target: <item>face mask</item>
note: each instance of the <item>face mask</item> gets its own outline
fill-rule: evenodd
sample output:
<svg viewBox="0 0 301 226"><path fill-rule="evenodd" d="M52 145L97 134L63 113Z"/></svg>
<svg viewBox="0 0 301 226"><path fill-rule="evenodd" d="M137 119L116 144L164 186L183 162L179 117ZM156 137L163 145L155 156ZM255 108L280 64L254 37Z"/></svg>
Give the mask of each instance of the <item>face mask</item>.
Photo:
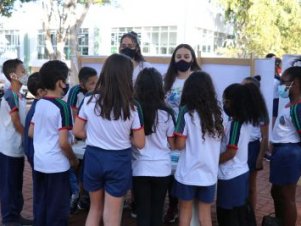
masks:
<svg viewBox="0 0 301 226"><path fill-rule="evenodd" d="M63 89L63 96L64 96L68 93L69 89L69 84L66 83L65 86L66 87L61 89Z"/></svg>
<svg viewBox="0 0 301 226"><path fill-rule="evenodd" d="M28 75L25 74L23 75L18 79L21 84L25 86L27 85L28 81Z"/></svg>
<svg viewBox="0 0 301 226"><path fill-rule="evenodd" d="M136 49L126 48L125 48L120 51L120 52L125 55L131 58L132 59L135 57L136 53Z"/></svg>
<svg viewBox="0 0 301 226"><path fill-rule="evenodd" d="M278 93L281 98L288 98L289 96L289 91L291 87L292 83L288 88L286 85L279 85L278 88Z"/></svg>
<svg viewBox="0 0 301 226"><path fill-rule="evenodd" d="M185 72L191 67L192 63L192 61L190 62L188 62L184 60L181 60L177 62L176 61L175 66L177 71Z"/></svg>
<svg viewBox="0 0 301 226"><path fill-rule="evenodd" d="M227 116L231 116L230 109L227 105L223 105L223 109Z"/></svg>

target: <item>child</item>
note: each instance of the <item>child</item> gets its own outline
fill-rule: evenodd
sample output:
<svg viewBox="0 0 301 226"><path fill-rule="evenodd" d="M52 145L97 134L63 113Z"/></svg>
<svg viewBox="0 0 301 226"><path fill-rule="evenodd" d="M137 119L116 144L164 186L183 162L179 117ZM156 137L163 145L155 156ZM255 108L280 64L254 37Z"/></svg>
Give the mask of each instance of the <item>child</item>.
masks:
<svg viewBox="0 0 301 226"><path fill-rule="evenodd" d="M137 211L137 226L158 226L162 225L163 207L171 173L170 149L168 143L172 149L174 145L174 139L173 135L175 119L174 120L173 110L167 107L164 101L164 95L162 77L160 73L155 68L144 68L139 74L135 84L135 97L141 105L144 116L144 126L146 137L145 147L134 152L132 164L133 172L133 188Z"/></svg>
<svg viewBox="0 0 301 226"><path fill-rule="evenodd" d="M82 67L79 72L78 77L80 84L75 86L71 88L67 95L67 102L71 107L73 115L73 119L75 119L78 113L79 108L86 94L93 91L95 87L97 80L97 74L96 70L90 67ZM71 167L70 172L70 176L69 176L71 188L70 212L70 213L74 213L79 205L80 209L84 207L83 203L88 203L85 198L84 191L82 191L81 200L79 198L80 188L78 178L75 171Z"/></svg>
<svg viewBox="0 0 301 226"><path fill-rule="evenodd" d="M266 118L264 102L261 95L256 95L259 99L253 98L254 93L259 90L250 88L250 84L240 85L242 84L232 84L225 89L223 95L223 105L225 113L230 117L230 121L227 124L221 147L220 162L218 175L217 198L217 218L220 226L239 225L249 225L250 222L256 223L254 214L247 205L249 173L248 162L248 146L250 138L251 129L251 125L258 126L262 119Z"/></svg>
<svg viewBox="0 0 301 226"><path fill-rule="evenodd" d="M198 64L195 52L191 46L187 44L179 44L175 49L171 57L170 63L166 74L164 78L164 91L166 96L165 99L166 103L174 110L176 118L178 116L182 92L185 81L189 77L192 72L200 70L200 66ZM178 200L174 197L171 194L172 185L174 180L174 176L172 175L168 191L169 195L169 204L167 212L164 218L165 223L174 223L178 215ZM172 151L171 154L173 175L174 173L178 159L180 154L179 151Z"/></svg>
<svg viewBox="0 0 301 226"><path fill-rule="evenodd" d="M72 108L73 118L75 119L76 115L77 117L79 107L83 100L86 94L86 93L91 92L94 90L97 80L97 74L96 70L90 67L82 67L79 72L78 77L80 84L73 87L72 87L68 93L67 102L71 107Z"/></svg>
<svg viewBox="0 0 301 226"><path fill-rule="evenodd" d="M257 172L263 169L263 159L265 152L268 148L268 137L269 119L267 110L265 102L260 104L264 106L263 112L264 111L265 118L261 119L261 122L259 126L252 126L250 137L250 141L248 145L248 164L250 173L249 182L249 200L252 207L255 212L256 206L257 188L256 184ZM253 89L252 94L253 100L259 102L264 100L260 91L260 76L255 76L253 77L248 77L243 80L242 84L249 84L250 89Z"/></svg>
<svg viewBox="0 0 301 226"><path fill-rule="evenodd" d="M36 104L40 98L42 98L46 93L42 84L40 77L39 72L36 72L29 76L28 81L28 85L27 83L28 90L31 94L35 96L35 98L32 104L30 109L27 114L25 121L25 123L23 141L25 155L27 156L28 161L34 170L33 163L34 149L33 144L33 140L32 138L28 136L28 131L33 115L35 111Z"/></svg>
<svg viewBox="0 0 301 226"><path fill-rule="evenodd" d="M48 95L41 99L37 102L35 110L29 130L29 136L32 136L34 141L34 175L33 179L34 187L34 225L53 226L62 226L68 224L70 184L69 183L69 173L70 165L74 167L78 166L78 161L72 149L69 139L71 134L69 132L72 128L72 117L70 107L61 98L68 92L66 82L69 70L66 64L57 60L47 62L41 67L40 72L41 79Z"/></svg>
<svg viewBox="0 0 301 226"><path fill-rule="evenodd" d="M273 198L274 202L276 217L280 219L285 226L295 226L297 215L295 198L296 194L296 186L301 174L301 149L300 145L301 117L300 111L301 107L301 67L294 66L285 70L281 78L280 85L278 89L280 98L285 98L289 97L290 101L279 114L276 120L272 133L273 150L270 165L270 181L272 184L271 194Z"/></svg>
<svg viewBox="0 0 301 226"><path fill-rule="evenodd" d="M6 77L11 82L11 87L4 91L4 95L0 104L0 142L1 146L0 155L0 189L1 209L2 223L6 225L16 225L20 224L25 225L32 224L31 220L24 219L20 214L22 210L23 206L22 183L23 185L24 151L22 145L22 138L24 130L24 125L26 113L26 98L20 94L21 85L26 85L28 77L27 75L22 61L18 59L4 61L3 68L3 72Z"/></svg>
<svg viewBox="0 0 301 226"><path fill-rule="evenodd" d="M83 176L84 188L89 192L91 201L89 213L86 221L86 225L98 225L103 217L104 221L104 225L119 226L121 221L123 197L131 186L131 139L134 146L140 149L144 147L145 138L143 126L140 119L141 115L139 108L134 106L132 79L133 65L130 59L124 55L116 54L112 54L106 61L104 65L95 89L92 96L85 98L82 105L73 130L75 136L86 140L87 145L84 162L84 178Z"/></svg>
<svg viewBox="0 0 301 226"><path fill-rule="evenodd" d="M151 67L150 63L146 62L141 52L141 49L139 43L139 39L137 33L136 33L132 31L128 33L127 33L122 36L120 40L119 53L123 54L129 57L132 61L134 66L132 80L133 78L133 84L135 84L135 82L140 71L144 69L144 68Z"/></svg>
<svg viewBox="0 0 301 226"><path fill-rule="evenodd" d="M212 226L211 213L211 205L214 200L217 177L219 156L221 139L223 134L222 115L221 109L216 98L215 90L210 76L204 72L193 72L186 81L183 90L181 101L181 106L175 131L176 139L176 148L182 151L181 153L175 174L175 183L173 189L174 194L180 201L180 211L179 226L189 226L191 222L193 204L195 200L198 202L198 217L199 221L202 226Z"/></svg>

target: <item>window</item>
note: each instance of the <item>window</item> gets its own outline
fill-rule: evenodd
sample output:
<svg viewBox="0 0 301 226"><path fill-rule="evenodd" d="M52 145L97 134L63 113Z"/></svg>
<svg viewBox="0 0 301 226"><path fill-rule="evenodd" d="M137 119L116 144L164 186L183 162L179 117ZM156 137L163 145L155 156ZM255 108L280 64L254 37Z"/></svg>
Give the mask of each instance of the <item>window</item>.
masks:
<svg viewBox="0 0 301 226"><path fill-rule="evenodd" d="M87 28L81 28L78 35L78 51L80 54L81 55L89 55L89 29Z"/></svg>
<svg viewBox="0 0 301 226"><path fill-rule="evenodd" d="M0 30L0 55L4 55L5 53L5 57L12 58L16 58L20 56L20 38L19 31L17 30Z"/></svg>
<svg viewBox="0 0 301 226"><path fill-rule="evenodd" d="M131 27L113 28L111 35L111 53L115 53L118 52L119 44L121 37L126 33L132 31L136 32L140 41L140 47L143 55L171 55L173 52L177 44L177 26L149 26L147 27Z"/></svg>

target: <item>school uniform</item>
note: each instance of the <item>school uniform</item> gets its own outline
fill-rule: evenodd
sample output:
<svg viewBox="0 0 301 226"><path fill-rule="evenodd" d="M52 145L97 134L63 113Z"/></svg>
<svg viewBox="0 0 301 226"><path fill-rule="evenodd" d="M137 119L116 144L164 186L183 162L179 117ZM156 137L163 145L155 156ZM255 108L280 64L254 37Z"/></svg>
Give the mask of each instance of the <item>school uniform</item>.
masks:
<svg viewBox="0 0 301 226"><path fill-rule="evenodd" d="M174 116L172 110L168 108L160 108L157 112L157 117L155 120L156 125L154 126L155 130L152 134L146 136L146 139L144 148L138 150L134 149L133 154L132 166L133 174L133 188L138 218L137 219L137 225L148 225L152 226L162 225L162 219L164 202L171 173L170 150L167 139L169 137L173 137L175 122Z"/></svg>
<svg viewBox="0 0 301 226"><path fill-rule="evenodd" d="M132 130L138 130L143 129L141 108L137 105L134 110L130 110L130 118L125 120L121 118L114 120L112 115L112 119L110 120L104 118L95 113L95 108L98 95L85 98L79 112L78 118L86 122L86 132L87 136L86 141L87 148L86 149L84 163L84 178L83 176L84 188L89 192L103 189L111 195L117 197L121 197L125 195L127 191L131 186L131 179L132 175L131 164L131 146L130 135Z"/></svg>
<svg viewBox="0 0 301 226"><path fill-rule="evenodd" d="M181 152L175 175L176 182L174 186L174 192L175 196L182 200L191 200L196 199L201 202L210 203L214 202L215 189L217 180L218 166L220 151L221 138L215 137L202 133L201 123L201 119L196 111L189 113L185 106L180 108L180 110L175 131L175 135L185 137L186 139L186 143L185 147Z"/></svg>
<svg viewBox="0 0 301 226"><path fill-rule="evenodd" d="M228 146L229 147L236 149L236 155L231 159L219 165L217 189L217 200L216 204L217 208L217 219L220 226L237 225L247 225L256 222L254 213L251 208L247 203L249 184L248 152L248 146L250 138L251 129L251 125L244 123L242 124L237 121L229 121L226 127L225 134L222 140L221 152L225 152Z"/></svg>
<svg viewBox="0 0 301 226"><path fill-rule="evenodd" d="M41 225L62 226L68 224L69 204L70 191L69 176L70 163L60 147L59 140L59 130L72 130L72 119L71 110L65 101L58 98L45 97L38 101L32 120L34 127L34 178L33 178L35 190L34 191L34 224L38 226ZM70 140L71 138L71 131L70 133Z"/></svg>
<svg viewBox="0 0 301 226"><path fill-rule="evenodd" d="M25 97L18 93L16 93L10 89L6 89L0 104L0 142L1 146L0 151L0 189L1 209L2 223L17 222L19 221L21 211L23 207L23 200L22 189L23 181L24 159L24 152L22 144L22 135L17 132L13 124L10 114L17 111L19 115L21 123L24 127L24 123L26 114L26 101Z"/></svg>
<svg viewBox="0 0 301 226"><path fill-rule="evenodd" d="M268 124L268 122L267 120L263 120L260 124L261 125L256 126L250 125L251 127L250 134L250 138L248 146L248 164L250 172L256 171L256 163L259 155L261 142L262 135L261 132L261 127L262 127Z"/></svg>
<svg viewBox="0 0 301 226"><path fill-rule="evenodd" d="M300 144L301 122L301 104L300 103L293 105L286 105L282 112L278 116L275 123L272 133L273 152L271 157L270 168L270 182L275 185L281 185L296 184L301 174L301 149Z"/></svg>
<svg viewBox="0 0 301 226"><path fill-rule="evenodd" d="M248 195L248 189L249 169L247 161L248 161L248 146L250 138L251 126L245 123L242 124L237 121L229 121L226 127L225 134L222 140L221 153L225 152L228 146L237 150L236 155L231 159L219 165L218 175L217 198L217 207L225 209L232 209L244 205L247 199Z"/></svg>
<svg viewBox="0 0 301 226"><path fill-rule="evenodd" d="M36 104L38 100L36 98L32 103L31 107L26 116L24 130L23 142L24 146L24 152L27 157L27 159L29 163L33 170L33 163L34 151L33 140L32 138L28 136L28 132L33 115L34 115Z"/></svg>
<svg viewBox="0 0 301 226"><path fill-rule="evenodd" d="M87 91L82 89L80 85L74 85L69 91L67 95L67 102L70 106L73 110L74 109L78 110L87 92Z"/></svg>

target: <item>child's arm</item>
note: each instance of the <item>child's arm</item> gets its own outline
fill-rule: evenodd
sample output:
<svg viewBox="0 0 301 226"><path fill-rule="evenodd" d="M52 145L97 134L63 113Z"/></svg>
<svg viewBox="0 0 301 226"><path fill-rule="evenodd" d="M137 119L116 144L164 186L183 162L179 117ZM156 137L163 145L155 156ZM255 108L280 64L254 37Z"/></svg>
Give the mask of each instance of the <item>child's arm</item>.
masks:
<svg viewBox="0 0 301 226"><path fill-rule="evenodd" d="M144 130L142 127L141 129L135 130L133 130L133 132L131 140L132 143L136 148L141 149L145 146L145 135Z"/></svg>
<svg viewBox="0 0 301 226"><path fill-rule="evenodd" d="M170 149L172 150L176 149L175 144L175 136L171 137L168 137L167 139Z"/></svg>
<svg viewBox="0 0 301 226"><path fill-rule="evenodd" d="M229 133L228 144L225 152L221 153L219 163L221 164L234 158L236 154L238 149L238 145L240 134L241 127L242 125L240 122L236 121L232 121L230 127Z"/></svg>
<svg viewBox="0 0 301 226"><path fill-rule="evenodd" d="M75 123L73 128L73 132L74 136L78 138L85 139L86 137L86 133L85 126L86 122L85 120L78 117L75 118Z"/></svg>
<svg viewBox="0 0 301 226"><path fill-rule="evenodd" d="M32 138L33 138L34 130L34 124L31 123L28 131L28 136Z"/></svg>
<svg viewBox="0 0 301 226"><path fill-rule="evenodd" d="M68 140L68 130L64 129L63 129L59 131L59 143L60 147L62 150L64 154L68 159L70 161L70 165L75 168L78 166L79 162L77 158L72 149L72 147Z"/></svg>
<svg viewBox="0 0 301 226"><path fill-rule="evenodd" d="M181 135L177 134L176 133L175 144L175 149L179 150L183 150L185 148L186 142L186 136Z"/></svg>
<svg viewBox="0 0 301 226"><path fill-rule="evenodd" d="M24 131L24 127L21 123L19 115L19 112L18 111L14 111L10 113L12 122L16 130L19 134L23 135Z"/></svg>
<svg viewBox="0 0 301 226"><path fill-rule="evenodd" d="M232 147L227 147L226 151L221 154L220 157L219 163L221 164L227 161L232 159L236 155L237 149L238 148Z"/></svg>
<svg viewBox="0 0 301 226"><path fill-rule="evenodd" d="M260 127L261 135L260 149L256 163L256 169L259 170L263 168L263 158L265 153L268 149L268 138L269 124L267 124Z"/></svg>

